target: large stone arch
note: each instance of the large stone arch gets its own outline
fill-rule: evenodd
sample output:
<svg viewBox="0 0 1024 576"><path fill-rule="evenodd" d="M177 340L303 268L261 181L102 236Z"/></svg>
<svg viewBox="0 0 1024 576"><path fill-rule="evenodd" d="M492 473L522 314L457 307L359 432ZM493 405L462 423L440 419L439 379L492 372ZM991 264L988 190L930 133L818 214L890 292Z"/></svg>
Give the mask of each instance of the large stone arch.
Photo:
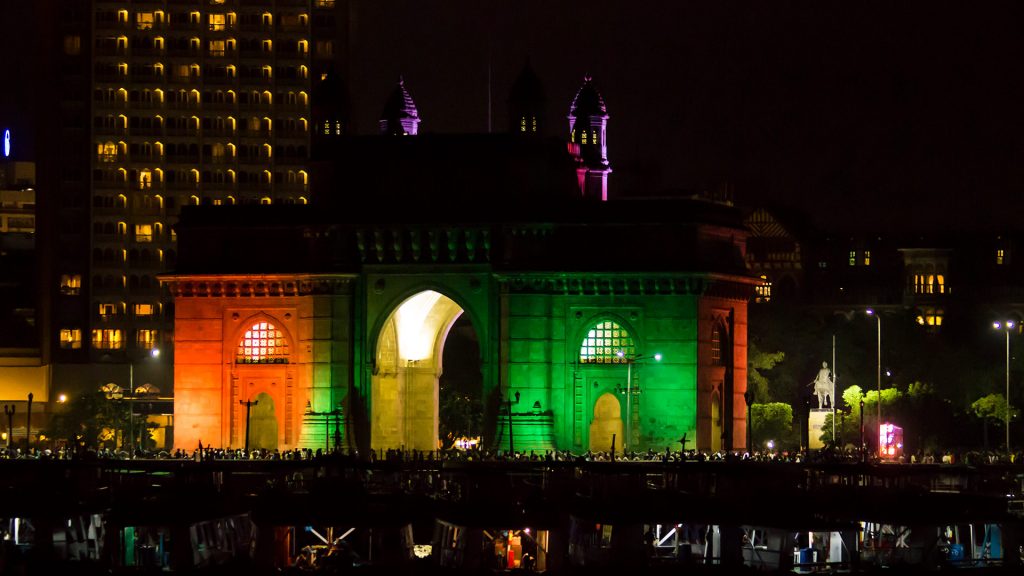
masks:
<svg viewBox="0 0 1024 576"><path fill-rule="evenodd" d="M438 431L438 387L442 369L442 350L449 331L455 322L466 311L461 305L445 294L431 289L425 289L408 296L396 305L383 321L373 347L374 355L371 376L371 450L402 448L428 451L437 449Z"/></svg>

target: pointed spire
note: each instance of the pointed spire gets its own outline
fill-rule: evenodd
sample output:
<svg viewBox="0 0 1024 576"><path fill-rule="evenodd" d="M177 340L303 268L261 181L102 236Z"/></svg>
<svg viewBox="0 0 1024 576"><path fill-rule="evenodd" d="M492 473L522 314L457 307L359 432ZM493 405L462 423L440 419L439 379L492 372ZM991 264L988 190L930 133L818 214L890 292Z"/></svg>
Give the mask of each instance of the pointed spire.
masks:
<svg viewBox="0 0 1024 576"><path fill-rule="evenodd" d="M573 100L570 111L570 116L574 117L589 116L599 116L608 117L607 110L605 103L601 94L595 87L591 76L588 74L584 76L584 81Z"/></svg>
<svg viewBox="0 0 1024 576"><path fill-rule="evenodd" d="M416 135L418 131L418 125L420 120L416 106L404 84L404 77L400 75L398 82L385 104L380 120L381 133L387 135Z"/></svg>

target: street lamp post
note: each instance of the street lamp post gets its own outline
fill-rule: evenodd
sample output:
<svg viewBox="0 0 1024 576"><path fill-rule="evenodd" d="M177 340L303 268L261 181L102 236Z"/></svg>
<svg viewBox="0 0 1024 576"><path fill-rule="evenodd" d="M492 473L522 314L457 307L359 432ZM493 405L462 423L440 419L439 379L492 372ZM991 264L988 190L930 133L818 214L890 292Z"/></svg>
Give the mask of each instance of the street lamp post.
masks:
<svg viewBox="0 0 1024 576"><path fill-rule="evenodd" d="M626 396L626 424L625 437L623 440L623 455L627 449L632 449L634 444L632 434L633 430L632 423L633 418L632 413L632 396L641 392L639 388L634 389L632 385L632 364L643 359L652 358L656 361L661 362L662 356L659 352L652 355L635 355L631 357L627 357L624 351L620 350L615 353L619 358L623 359L627 366L627 377L626 388L624 392Z"/></svg>
<svg viewBox="0 0 1024 576"><path fill-rule="evenodd" d="M15 405L4 405L4 412L7 417L8 421L8 425L7 446L8 450L12 447L13 441L13 417L15 413Z"/></svg>
<svg viewBox="0 0 1024 576"><path fill-rule="evenodd" d="M128 395L124 398L127 402L129 410L129 458L134 458L135 454L134 414L134 402L136 398L136 390L134 386L134 361L129 361L129 384ZM150 357L154 358L158 358L161 351L157 348L153 348L150 352Z"/></svg>
<svg viewBox="0 0 1024 576"><path fill-rule="evenodd" d="M877 395L877 415L876 428L879 432L879 440L877 448L881 451L881 405L882 401L881 396L881 323L880 314L872 309L868 309L867 314L875 317L877 326Z"/></svg>
<svg viewBox="0 0 1024 576"><path fill-rule="evenodd" d="M754 395L752 391L748 389L748 390L744 392L744 398L746 403L747 409L746 443L746 448L748 452L752 452L752 416L751 407L754 399Z"/></svg>
<svg viewBox="0 0 1024 576"><path fill-rule="evenodd" d="M1016 327L1014 322L1009 320L1003 323L994 322L993 327L998 330L1002 330L1005 334L1005 348L1006 352L1005 359L1005 429L1007 457L1011 458L1010 429L1010 402L1009 398L1010 392L1010 331Z"/></svg>
<svg viewBox="0 0 1024 576"><path fill-rule="evenodd" d="M245 443L244 450L248 455L249 449L251 407L258 404L258 400L239 400L239 404L246 406L246 420Z"/></svg>
<svg viewBox="0 0 1024 576"><path fill-rule="evenodd" d="M26 420L26 455L28 452L30 447L31 435L31 424L32 404L34 396L32 392L29 392L28 397Z"/></svg>
<svg viewBox="0 0 1024 576"><path fill-rule="evenodd" d="M311 402L307 399L306 408L306 414L313 416L323 416L325 428L325 452L330 452L330 442L331 438L330 427L331 417L334 417L335 430L334 433L334 450L336 451L340 449L341 442L340 417L342 413L342 409L340 405L333 410L320 412L312 410Z"/></svg>

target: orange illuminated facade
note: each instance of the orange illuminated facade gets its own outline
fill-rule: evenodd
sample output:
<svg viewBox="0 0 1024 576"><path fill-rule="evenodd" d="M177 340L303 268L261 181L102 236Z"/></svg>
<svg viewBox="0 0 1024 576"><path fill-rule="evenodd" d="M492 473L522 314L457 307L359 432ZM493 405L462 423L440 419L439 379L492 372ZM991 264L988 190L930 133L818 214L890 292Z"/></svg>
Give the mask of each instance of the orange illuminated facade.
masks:
<svg viewBox="0 0 1024 576"><path fill-rule="evenodd" d="M308 407L332 404L328 363L332 346L329 337L331 298L316 297L315 292L326 285L347 284L341 277L277 276L242 277L212 275L194 283L183 277L170 284L176 303L175 419L175 444L180 447L194 447L200 444L227 447L243 447L248 425L251 447L282 450L303 446L325 446L324 427L312 425ZM314 386L314 374L324 375L323 387ZM246 401L255 402L246 421Z"/></svg>

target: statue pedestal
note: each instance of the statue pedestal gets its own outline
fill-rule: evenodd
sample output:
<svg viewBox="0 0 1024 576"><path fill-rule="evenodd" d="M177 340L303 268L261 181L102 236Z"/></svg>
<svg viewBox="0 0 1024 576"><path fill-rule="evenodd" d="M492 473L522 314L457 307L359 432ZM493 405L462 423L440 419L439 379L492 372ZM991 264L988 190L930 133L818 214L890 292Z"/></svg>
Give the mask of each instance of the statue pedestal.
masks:
<svg viewBox="0 0 1024 576"><path fill-rule="evenodd" d="M824 447L824 443L820 438L824 431L827 415L833 412L829 409L811 409L809 413L808 424L808 447L811 449L819 449Z"/></svg>

